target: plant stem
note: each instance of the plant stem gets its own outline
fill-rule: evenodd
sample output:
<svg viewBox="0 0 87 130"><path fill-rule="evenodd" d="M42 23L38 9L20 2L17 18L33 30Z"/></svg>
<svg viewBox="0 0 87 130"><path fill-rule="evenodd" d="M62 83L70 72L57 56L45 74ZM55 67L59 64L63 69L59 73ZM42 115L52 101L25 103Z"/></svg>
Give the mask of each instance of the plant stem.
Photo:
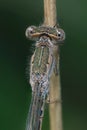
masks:
<svg viewBox="0 0 87 130"><path fill-rule="evenodd" d="M44 0L44 23L45 25L54 26L56 23L56 0Z"/></svg>
<svg viewBox="0 0 87 130"><path fill-rule="evenodd" d="M50 101L54 101L54 103L51 103L49 106L50 123L50 130L62 130L62 119L61 104L61 90L60 81L59 66L58 69L58 75L54 75L56 74L53 72L50 80ZM52 26L56 25L57 22L55 21L57 21L56 16L57 18L56 7L56 0L44 0L44 25L50 26L54 27ZM56 60L58 67L59 65L59 56L58 47L57 46L54 53Z"/></svg>

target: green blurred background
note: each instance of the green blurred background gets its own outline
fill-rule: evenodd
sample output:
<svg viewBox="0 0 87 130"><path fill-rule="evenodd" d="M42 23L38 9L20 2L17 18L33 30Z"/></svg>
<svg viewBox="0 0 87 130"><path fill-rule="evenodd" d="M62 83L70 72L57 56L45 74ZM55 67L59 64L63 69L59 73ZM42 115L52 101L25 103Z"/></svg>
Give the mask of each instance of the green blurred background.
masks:
<svg viewBox="0 0 87 130"><path fill-rule="evenodd" d="M33 25L40 25L43 21L43 0L0 0L0 130L24 130L25 126L28 109L31 97L31 88L28 83L28 77L26 73L28 63L32 53L33 53L32 49L32 45L34 45L33 41L28 41L25 36L25 31L28 26ZM62 102L63 120L63 124L64 130L87 130L87 0L57 0L57 8L58 20L61 27L65 30L66 34L66 39L65 44L61 47L60 52L60 58L61 56L60 63L61 78L62 92L62 96L63 104ZM48 106L47 105L43 126L43 130L49 130L48 121Z"/></svg>

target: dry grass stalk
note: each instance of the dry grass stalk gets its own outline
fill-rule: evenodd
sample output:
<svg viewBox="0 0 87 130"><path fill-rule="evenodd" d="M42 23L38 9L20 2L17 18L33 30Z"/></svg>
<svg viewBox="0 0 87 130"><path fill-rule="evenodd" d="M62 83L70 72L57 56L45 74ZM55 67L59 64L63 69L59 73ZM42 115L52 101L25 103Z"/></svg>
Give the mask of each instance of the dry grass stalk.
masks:
<svg viewBox="0 0 87 130"><path fill-rule="evenodd" d="M49 106L50 122L50 130L62 130L62 119L61 104L61 91L60 80L60 76L59 72L58 75L55 75L54 72L53 73L50 80L50 99L51 101L55 101L55 102L50 104ZM57 17L56 8L56 0L44 0L44 25L50 26L54 27L52 26L56 25L57 21L56 23L57 18L55 17ZM56 48L54 53L55 53L56 60L58 64L59 67L59 57L58 48Z"/></svg>

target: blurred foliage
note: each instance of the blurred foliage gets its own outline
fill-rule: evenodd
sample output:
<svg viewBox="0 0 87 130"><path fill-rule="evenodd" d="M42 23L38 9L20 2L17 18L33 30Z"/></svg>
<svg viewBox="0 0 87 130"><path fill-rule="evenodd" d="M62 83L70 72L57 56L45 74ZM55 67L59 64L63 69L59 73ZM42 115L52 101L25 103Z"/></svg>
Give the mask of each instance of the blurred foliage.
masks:
<svg viewBox="0 0 87 130"><path fill-rule="evenodd" d="M32 45L34 45L33 41L28 41L25 36L25 30L27 26L34 25L40 25L43 21L43 0L36 0L38 1L32 0L0 0L0 130L24 130L25 128L26 119L30 100L31 98L31 88L28 83L26 71L26 68L30 61L27 60L31 55L33 53L32 49ZM57 8L58 20L61 27L65 30L66 34L66 39L65 44L60 49L60 65L61 81L62 89L63 111L63 118L64 130L87 130L87 73L87 35L87 13L86 15L87 9L87 1L83 0L72 0L74 1L69 0L63 1L65 0L57 0ZM48 122L47 105L46 107L46 111L43 125L43 129L49 129Z"/></svg>

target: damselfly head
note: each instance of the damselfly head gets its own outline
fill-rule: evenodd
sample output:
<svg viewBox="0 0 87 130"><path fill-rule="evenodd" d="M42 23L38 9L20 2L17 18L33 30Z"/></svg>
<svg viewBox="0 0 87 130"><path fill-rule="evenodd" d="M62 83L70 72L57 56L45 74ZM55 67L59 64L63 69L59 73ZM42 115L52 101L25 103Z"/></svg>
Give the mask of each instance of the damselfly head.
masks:
<svg viewBox="0 0 87 130"><path fill-rule="evenodd" d="M40 39L40 37L41 37L45 36L50 38L53 42L55 44L60 43L60 42L65 40L65 31L64 33L63 29L56 27L51 27L42 25L42 26L37 27L35 26L31 26L27 28L25 33L27 38L32 39L30 40L35 40L36 41Z"/></svg>

